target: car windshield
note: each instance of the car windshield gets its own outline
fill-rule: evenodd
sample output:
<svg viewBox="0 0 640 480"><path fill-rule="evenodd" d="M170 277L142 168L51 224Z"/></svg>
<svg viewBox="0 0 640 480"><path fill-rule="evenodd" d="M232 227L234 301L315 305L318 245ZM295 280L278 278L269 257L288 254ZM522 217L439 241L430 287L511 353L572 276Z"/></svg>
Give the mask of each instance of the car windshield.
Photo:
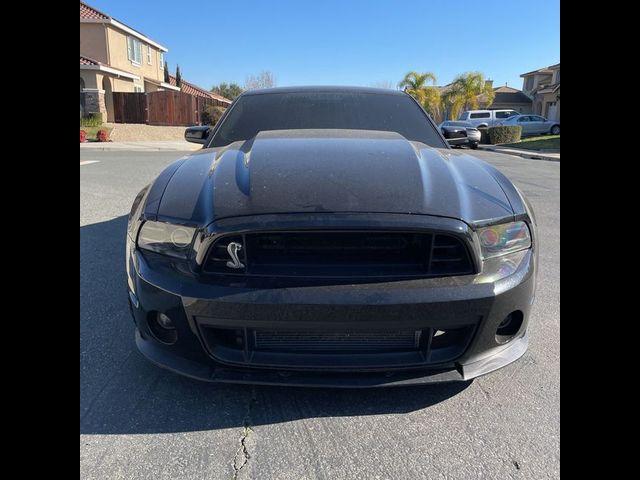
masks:
<svg viewBox="0 0 640 480"><path fill-rule="evenodd" d="M396 132L409 140L421 142L437 148L448 148L425 114L411 98L405 95L377 93L345 92L293 92L291 93L265 93L241 96L235 103L215 134L209 146L216 147L253 138L261 131L297 129L349 129L387 131Z"/></svg>

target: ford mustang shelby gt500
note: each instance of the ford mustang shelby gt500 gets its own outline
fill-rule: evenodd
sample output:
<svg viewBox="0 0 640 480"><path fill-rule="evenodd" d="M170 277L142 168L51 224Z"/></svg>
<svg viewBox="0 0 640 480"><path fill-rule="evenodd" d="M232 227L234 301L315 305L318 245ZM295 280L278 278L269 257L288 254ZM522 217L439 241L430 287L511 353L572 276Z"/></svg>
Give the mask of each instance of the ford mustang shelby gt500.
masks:
<svg viewBox="0 0 640 480"><path fill-rule="evenodd" d="M535 290L537 247L535 219L528 201L504 175L488 164L468 154L451 150L435 124L414 99L403 92L365 88L305 87L247 91L237 98L214 127L189 127L184 138L204 147L172 163L136 197L129 216L126 249L129 302L135 323L137 348L152 362L182 374L207 381L355 387L388 386L471 379L516 361L528 347L527 325Z"/></svg>

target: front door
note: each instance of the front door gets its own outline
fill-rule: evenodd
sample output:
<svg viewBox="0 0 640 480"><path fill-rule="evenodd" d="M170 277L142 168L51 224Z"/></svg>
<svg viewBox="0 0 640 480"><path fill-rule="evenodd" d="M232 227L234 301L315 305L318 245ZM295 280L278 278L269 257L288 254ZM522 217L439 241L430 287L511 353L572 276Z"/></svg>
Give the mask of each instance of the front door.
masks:
<svg viewBox="0 0 640 480"><path fill-rule="evenodd" d="M555 102L551 102L548 109L547 118L552 121L556 121L557 119L557 103Z"/></svg>

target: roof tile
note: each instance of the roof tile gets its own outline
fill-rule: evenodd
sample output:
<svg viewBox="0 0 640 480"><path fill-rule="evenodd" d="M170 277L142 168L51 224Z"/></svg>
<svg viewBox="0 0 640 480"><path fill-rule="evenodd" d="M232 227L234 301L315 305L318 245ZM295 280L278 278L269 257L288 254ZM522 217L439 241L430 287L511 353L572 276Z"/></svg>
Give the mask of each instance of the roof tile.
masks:
<svg viewBox="0 0 640 480"><path fill-rule="evenodd" d="M111 18L107 15L93 8L82 2L80 2L80 18L95 19L107 20Z"/></svg>
<svg viewBox="0 0 640 480"><path fill-rule="evenodd" d="M80 65L98 65L101 63L97 61L87 57L80 55Z"/></svg>
<svg viewBox="0 0 640 480"><path fill-rule="evenodd" d="M212 92L205 90L182 79L181 82L181 91L192 95L205 98L217 100L224 103L231 104L231 100L225 98ZM170 75L170 84L176 87L176 79L174 75Z"/></svg>

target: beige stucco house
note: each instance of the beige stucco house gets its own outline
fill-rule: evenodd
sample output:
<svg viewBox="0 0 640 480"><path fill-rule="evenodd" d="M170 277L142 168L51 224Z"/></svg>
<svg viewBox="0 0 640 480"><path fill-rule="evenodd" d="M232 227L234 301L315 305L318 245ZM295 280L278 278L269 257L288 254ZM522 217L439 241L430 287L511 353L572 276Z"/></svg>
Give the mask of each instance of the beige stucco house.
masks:
<svg viewBox="0 0 640 480"><path fill-rule="evenodd" d="M533 101L533 113L541 115L553 121L560 121L560 63L553 65L519 75L523 78L523 92Z"/></svg>
<svg viewBox="0 0 640 480"><path fill-rule="evenodd" d="M104 13L80 1L80 72L81 112L88 113L101 112L104 121L113 121L113 103L112 92L150 92L158 90L180 90L175 86L164 82L164 55L168 49L145 35Z"/></svg>

